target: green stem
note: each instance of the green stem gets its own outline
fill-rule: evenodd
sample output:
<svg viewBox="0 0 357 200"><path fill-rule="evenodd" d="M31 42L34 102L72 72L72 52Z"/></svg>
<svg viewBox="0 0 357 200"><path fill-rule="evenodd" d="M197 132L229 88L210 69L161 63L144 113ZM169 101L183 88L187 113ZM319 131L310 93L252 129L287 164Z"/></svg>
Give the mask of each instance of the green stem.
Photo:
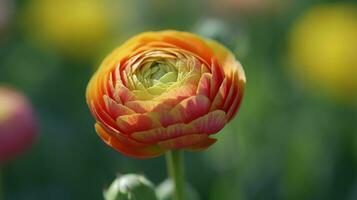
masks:
<svg viewBox="0 0 357 200"><path fill-rule="evenodd" d="M184 170L183 161L183 157L182 152L178 151L169 151L166 155L167 167L168 173L170 177L174 184L175 192L174 199L177 200L185 200L185 190L184 192L185 186Z"/></svg>

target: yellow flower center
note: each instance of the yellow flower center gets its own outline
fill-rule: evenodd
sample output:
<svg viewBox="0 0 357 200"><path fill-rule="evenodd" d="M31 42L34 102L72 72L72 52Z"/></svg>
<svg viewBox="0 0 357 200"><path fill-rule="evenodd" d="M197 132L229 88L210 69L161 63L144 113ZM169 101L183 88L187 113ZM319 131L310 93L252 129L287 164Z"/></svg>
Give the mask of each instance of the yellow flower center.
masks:
<svg viewBox="0 0 357 200"><path fill-rule="evenodd" d="M198 82L199 78L204 71L207 71L207 69L198 58L191 54L174 49L162 49L158 50L153 50L142 53L132 57L128 62L125 72L128 81L127 86L136 96L140 100L150 100L158 98L168 91L177 88L190 82L192 84Z"/></svg>
<svg viewBox="0 0 357 200"><path fill-rule="evenodd" d="M163 48L161 49L149 50L140 53L130 58L126 64L125 71L125 75L127 82L127 86L134 94L138 100L152 100L162 98L164 98L167 91L174 91L175 89L188 84L197 85L199 79L203 73L209 70L196 56L188 52L172 48Z"/></svg>
<svg viewBox="0 0 357 200"><path fill-rule="evenodd" d="M156 61L150 62L144 65L136 74L137 77L140 82L147 88L154 86L158 84L171 84L177 81L178 71L173 61L163 60L160 60Z"/></svg>

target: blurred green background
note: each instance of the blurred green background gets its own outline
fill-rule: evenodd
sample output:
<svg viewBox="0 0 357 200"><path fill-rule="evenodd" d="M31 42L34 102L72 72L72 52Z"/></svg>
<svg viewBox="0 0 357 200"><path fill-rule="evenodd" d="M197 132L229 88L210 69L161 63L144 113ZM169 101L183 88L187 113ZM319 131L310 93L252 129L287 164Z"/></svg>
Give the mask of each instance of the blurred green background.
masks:
<svg viewBox="0 0 357 200"><path fill-rule="evenodd" d="M125 157L104 144L94 131L94 121L85 102L85 90L87 82L105 55L132 35L145 31L171 29L189 31L218 40L234 52L243 65L247 76L246 94L237 117L217 135L218 142L205 152L185 154L187 179L197 190L203 200L300 199L357 199L357 24L357 2L337 0L148 0L76 0L0 0L0 83L10 85L24 92L32 102L40 122L40 133L32 149L3 167L3 183L6 200L25 200L102 199L102 190L110 185L116 174L143 173L157 185L166 178L166 170L164 157L148 160L137 160Z"/></svg>

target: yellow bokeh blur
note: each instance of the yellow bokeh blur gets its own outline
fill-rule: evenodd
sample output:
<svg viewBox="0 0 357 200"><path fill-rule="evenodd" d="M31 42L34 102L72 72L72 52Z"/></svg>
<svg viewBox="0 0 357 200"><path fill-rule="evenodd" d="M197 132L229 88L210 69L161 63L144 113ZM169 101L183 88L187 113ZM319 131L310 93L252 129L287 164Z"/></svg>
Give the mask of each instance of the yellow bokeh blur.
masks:
<svg viewBox="0 0 357 200"><path fill-rule="evenodd" d="M353 4L327 4L313 7L306 12L303 16L299 18L293 27L290 36L290 52L293 63L293 74L297 76L303 85L308 87L316 91L320 91L338 100L356 103L357 97L357 5Z"/></svg>
<svg viewBox="0 0 357 200"><path fill-rule="evenodd" d="M66 55L74 57L89 57L100 51L109 41L116 37L115 31L120 25L121 16L127 11L121 7L114 7L109 1L103 0L78 0L74 1L70 0L32 0L25 9L25 14L23 19L27 35L29 39L42 46L51 47L59 50Z"/></svg>

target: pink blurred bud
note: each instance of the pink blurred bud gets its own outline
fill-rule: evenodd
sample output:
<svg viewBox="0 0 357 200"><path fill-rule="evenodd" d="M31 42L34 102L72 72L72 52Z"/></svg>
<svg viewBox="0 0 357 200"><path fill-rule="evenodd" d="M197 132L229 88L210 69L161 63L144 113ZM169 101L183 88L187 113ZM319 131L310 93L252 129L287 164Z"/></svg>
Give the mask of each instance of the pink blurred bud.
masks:
<svg viewBox="0 0 357 200"><path fill-rule="evenodd" d="M14 7L14 3L13 1L5 0L0 0L0 35L1 37L3 33L7 31L6 30L13 15Z"/></svg>
<svg viewBox="0 0 357 200"><path fill-rule="evenodd" d="M13 158L19 154L23 152L29 148L33 141L37 132L37 125L35 117L31 106L27 99L20 93L9 88L0 86L0 165L8 160Z"/></svg>

